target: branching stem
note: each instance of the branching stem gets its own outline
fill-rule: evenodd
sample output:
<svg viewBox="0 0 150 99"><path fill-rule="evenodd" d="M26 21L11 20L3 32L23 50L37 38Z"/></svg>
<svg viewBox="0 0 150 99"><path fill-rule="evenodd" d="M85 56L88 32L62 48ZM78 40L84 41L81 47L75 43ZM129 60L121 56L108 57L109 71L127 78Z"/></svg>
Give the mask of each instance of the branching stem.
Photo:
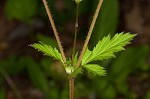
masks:
<svg viewBox="0 0 150 99"><path fill-rule="evenodd" d="M88 34L83 47L81 53L79 57L79 60L78 60L76 68L78 68L80 65L84 54L86 49L91 36L95 23L99 13L101 7L103 2L103 0L99 0L99 4L98 2L97 8L92 21L90 28L88 32Z"/></svg>
<svg viewBox="0 0 150 99"><path fill-rule="evenodd" d="M54 34L55 36L60 50L64 63L66 63L66 59L65 54L63 50L63 48L60 41L56 27L53 19L51 14L50 9L47 4L47 1L45 0L43 0L44 5L49 18L49 20L51 24L52 28L54 32Z"/></svg>
<svg viewBox="0 0 150 99"><path fill-rule="evenodd" d="M80 65L84 54L89 41L93 30L94 26L100 10L103 0L100 0L98 4L97 8L92 21L90 28L88 32L88 34L83 47L81 53L79 57L79 60L78 60L76 68L78 68ZM60 41L56 27L50 11L50 9L47 4L46 0L43 0L44 5L46 9L47 15L48 13L49 20L51 24L52 28L54 32L54 34L56 38L61 54L64 61L66 64L66 58L64 53L63 48ZM79 6L79 2L77 2L77 8L76 15L75 30L74 42L73 47L72 58L72 62L73 64L76 48L76 43L78 28L78 16ZM69 89L70 99L74 99L74 77L73 77L69 79Z"/></svg>
<svg viewBox="0 0 150 99"><path fill-rule="evenodd" d="M79 3L75 3L77 4L76 15L75 28L75 30L74 34L75 32L74 37L74 41L72 55L72 66L74 62L74 58L76 49L76 44L78 29L78 21L79 7ZM74 77L73 77L69 79L69 94L70 96L69 95L70 99L74 99Z"/></svg>

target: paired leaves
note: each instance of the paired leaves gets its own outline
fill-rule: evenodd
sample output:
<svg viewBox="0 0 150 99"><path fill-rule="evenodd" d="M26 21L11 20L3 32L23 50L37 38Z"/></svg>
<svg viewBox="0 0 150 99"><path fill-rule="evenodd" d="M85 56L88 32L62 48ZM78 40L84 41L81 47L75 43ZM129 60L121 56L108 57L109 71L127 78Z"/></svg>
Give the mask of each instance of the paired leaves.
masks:
<svg viewBox="0 0 150 99"><path fill-rule="evenodd" d="M45 55L50 56L57 60L61 61L65 66L65 69L68 74L69 74L69 78L71 77L75 77L76 75L82 73L83 71L82 67L83 68L87 69L87 70L95 75L102 76L103 76L107 73L106 72L103 67L98 65L99 64L87 64L93 61L106 59L110 58L115 57L114 53L119 51L124 50L124 46L130 43L131 40L136 36L135 34L131 34L129 33L123 34L123 32L118 34L117 34L111 39L110 35L109 35L106 37L105 37L100 41L98 43L94 48L93 51L90 51L87 47L87 49L83 57L81 66L77 68L75 67L78 59L78 52L75 56L74 61L73 59L73 64L71 63L71 59L69 60L67 64L63 62L62 56L56 48L52 48L50 45L44 44L41 42L29 45L31 46L39 51L43 52L44 54Z"/></svg>
<svg viewBox="0 0 150 99"><path fill-rule="evenodd" d="M60 62L64 63L61 55L57 49L56 48L52 48L50 45L44 44L41 42L37 43L36 43L29 45L32 47L38 50L39 51L44 53L44 55L50 56L57 60L62 61Z"/></svg>
<svg viewBox="0 0 150 99"><path fill-rule="evenodd" d="M123 33L123 32L119 34L117 34L111 39L109 34L106 38L105 36L101 41L100 40L94 49L92 50L94 51L91 51L87 49L83 57L82 61L82 65L84 65L88 63L93 61L106 59L110 58L115 57L114 53L125 49L123 47L131 42L128 42L133 39L136 35L132 34L134 35L128 33L124 34Z"/></svg>

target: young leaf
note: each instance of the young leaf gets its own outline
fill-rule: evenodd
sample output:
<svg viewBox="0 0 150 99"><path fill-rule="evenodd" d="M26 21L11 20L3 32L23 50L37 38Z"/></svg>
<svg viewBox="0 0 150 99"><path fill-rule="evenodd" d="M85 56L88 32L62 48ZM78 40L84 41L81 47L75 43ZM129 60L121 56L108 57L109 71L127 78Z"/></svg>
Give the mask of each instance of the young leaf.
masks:
<svg viewBox="0 0 150 99"><path fill-rule="evenodd" d="M56 48L52 48L50 45L44 44L41 42L37 43L36 43L29 45L32 47L38 50L39 51L44 53L44 55L50 56L57 60L62 61L60 62L64 63L61 55L57 49Z"/></svg>
<svg viewBox="0 0 150 99"><path fill-rule="evenodd" d="M69 75L69 78L74 77L78 74L81 74L83 71L84 70L80 67L76 69Z"/></svg>
<svg viewBox="0 0 150 99"><path fill-rule="evenodd" d="M85 68L90 72L94 74L94 77L96 75L101 76L105 76L106 72L103 67L100 66L96 64L89 64L82 66Z"/></svg>
<svg viewBox="0 0 150 99"><path fill-rule="evenodd" d="M129 44L132 39L136 36L135 34L131 34L129 33L123 34L123 32L118 34L117 34L111 39L109 34L106 38L105 36L101 41L100 40L96 46L93 50L94 51L90 51L87 49L83 57L82 61L82 65L84 65L88 63L93 61L106 59L110 58L115 57L114 52L117 52L125 49L123 47L128 44Z"/></svg>
<svg viewBox="0 0 150 99"><path fill-rule="evenodd" d="M76 66L78 59L78 51L75 55L73 62L73 66Z"/></svg>

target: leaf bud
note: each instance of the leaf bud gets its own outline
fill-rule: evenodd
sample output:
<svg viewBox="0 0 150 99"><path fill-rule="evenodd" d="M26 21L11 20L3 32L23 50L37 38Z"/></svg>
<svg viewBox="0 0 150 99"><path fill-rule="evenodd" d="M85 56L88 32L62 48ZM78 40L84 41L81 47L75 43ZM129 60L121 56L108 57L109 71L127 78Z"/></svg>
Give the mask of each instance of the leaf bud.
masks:
<svg viewBox="0 0 150 99"><path fill-rule="evenodd" d="M78 4L83 0L75 0L76 4Z"/></svg>

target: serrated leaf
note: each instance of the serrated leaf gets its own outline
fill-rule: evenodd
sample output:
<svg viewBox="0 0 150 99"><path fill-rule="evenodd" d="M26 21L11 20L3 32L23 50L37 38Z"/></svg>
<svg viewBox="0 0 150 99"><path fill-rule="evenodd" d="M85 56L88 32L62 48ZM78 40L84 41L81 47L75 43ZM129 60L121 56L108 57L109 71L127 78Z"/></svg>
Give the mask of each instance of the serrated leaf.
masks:
<svg viewBox="0 0 150 99"><path fill-rule="evenodd" d="M83 71L84 70L80 67L76 69L69 75L69 78L74 77L77 75L82 73Z"/></svg>
<svg viewBox="0 0 150 99"><path fill-rule="evenodd" d="M96 75L101 76L105 76L106 72L103 67L96 64L89 64L82 66L85 68L90 72L94 74L94 77Z"/></svg>
<svg viewBox="0 0 150 99"><path fill-rule="evenodd" d="M128 44L129 44L132 39L136 36L135 34L131 34L129 33L123 34L123 32L118 34L117 34L111 39L110 35L109 34L106 38L105 36L101 41L100 40L94 49L92 50L94 51L90 51L87 49L83 57L82 61L82 65L84 65L88 63L93 61L106 59L110 58L115 57L114 52L117 52L125 49L123 47Z"/></svg>
<svg viewBox="0 0 150 99"><path fill-rule="evenodd" d="M44 44L41 42L37 43L36 43L29 45L32 47L38 50L39 51L44 53L44 55L50 56L57 60L62 61L60 62L64 63L61 55L57 49L56 48L52 48L50 45Z"/></svg>

